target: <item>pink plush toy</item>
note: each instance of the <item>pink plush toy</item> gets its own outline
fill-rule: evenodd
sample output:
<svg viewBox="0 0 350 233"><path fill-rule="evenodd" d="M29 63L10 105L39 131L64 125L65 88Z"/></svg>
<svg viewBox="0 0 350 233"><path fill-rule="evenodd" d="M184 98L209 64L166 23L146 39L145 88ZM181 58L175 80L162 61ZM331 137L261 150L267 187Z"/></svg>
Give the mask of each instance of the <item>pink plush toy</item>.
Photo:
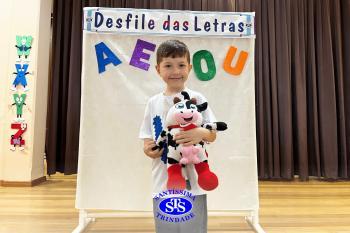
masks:
<svg viewBox="0 0 350 233"><path fill-rule="evenodd" d="M157 140L156 145L158 145L152 149L162 149L166 142L168 147L167 164L168 177L167 188L170 189L185 189L186 185L185 179L182 175L181 169L182 165L190 164L194 164L198 177L198 183L201 188L208 191L215 189L218 185L218 178L209 168L207 154L205 148L205 143L201 142L198 144L188 146L184 146L181 144L175 144L174 135L183 130L190 130L199 127L203 127L212 130L222 131L227 129L226 123L222 122L215 122L202 125L203 118L201 112L207 109L207 102L197 105L196 99L190 98L187 92L180 93L184 96L184 100L182 100L177 97L174 98L174 105L168 112L165 125L166 130L163 130Z"/></svg>

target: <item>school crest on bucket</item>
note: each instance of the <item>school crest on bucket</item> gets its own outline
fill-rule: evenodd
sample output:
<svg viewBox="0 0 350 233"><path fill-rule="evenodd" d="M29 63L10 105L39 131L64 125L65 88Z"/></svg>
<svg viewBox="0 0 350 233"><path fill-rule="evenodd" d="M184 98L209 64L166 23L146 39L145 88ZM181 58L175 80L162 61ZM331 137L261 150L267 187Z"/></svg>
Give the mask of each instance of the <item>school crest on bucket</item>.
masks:
<svg viewBox="0 0 350 233"><path fill-rule="evenodd" d="M195 196L191 193L185 190L167 190L157 194L154 198L157 204L156 218L171 223L177 223L189 221L195 217L194 213L192 212L193 204L195 200Z"/></svg>

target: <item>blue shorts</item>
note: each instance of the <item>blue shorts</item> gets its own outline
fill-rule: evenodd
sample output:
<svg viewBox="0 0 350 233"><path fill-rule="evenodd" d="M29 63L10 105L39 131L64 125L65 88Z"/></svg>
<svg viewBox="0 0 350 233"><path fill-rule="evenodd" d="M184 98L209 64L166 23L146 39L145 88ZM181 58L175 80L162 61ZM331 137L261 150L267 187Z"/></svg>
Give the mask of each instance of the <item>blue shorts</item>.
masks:
<svg viewBox="0 0 350 233"><path fill-rule="evenodd" d="M162 199L158 200L153 199L153 210L155 223L156 233L207 233L207 223L208 219L207 214L207 199L206 195L200 195L195 197L195 200L190 200L192 204L191 218L187 220L183 217L182 220L178 222L174 221L174 216L165 215L159 208L159 204ZM178 216L178 220L182 216Z"/></svg>

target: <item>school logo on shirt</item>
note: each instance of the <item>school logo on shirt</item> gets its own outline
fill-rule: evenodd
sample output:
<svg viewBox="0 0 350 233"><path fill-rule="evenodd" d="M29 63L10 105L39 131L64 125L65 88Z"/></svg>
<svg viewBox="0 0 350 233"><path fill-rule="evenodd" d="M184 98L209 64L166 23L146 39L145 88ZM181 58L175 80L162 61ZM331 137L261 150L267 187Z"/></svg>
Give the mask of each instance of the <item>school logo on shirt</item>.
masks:
<svg viewBox="0 0 350 233"><path fill-rule="evenodd" d="M185 190L168 190L158 194L154 199L158 202L158 208L156 213L156 217L161 220L168 222L178 223L188 221L195 217L194 213L191 211L193 207L193 203L195 200L195 196L191 193Z"/></svg>

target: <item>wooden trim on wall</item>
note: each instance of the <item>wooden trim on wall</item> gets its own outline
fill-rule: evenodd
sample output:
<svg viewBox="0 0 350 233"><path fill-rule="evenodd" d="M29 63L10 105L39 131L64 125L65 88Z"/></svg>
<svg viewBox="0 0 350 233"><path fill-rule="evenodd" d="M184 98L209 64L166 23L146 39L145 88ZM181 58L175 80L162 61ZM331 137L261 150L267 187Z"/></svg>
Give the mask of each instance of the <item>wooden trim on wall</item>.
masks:
<svg viewBox="0 0 350 233"><path fill-rule="evenodd" d="M0 186L7 187L32 187L40 184L46 181L46 176L42 176L44 177L41 177L31 181L6 181L0 180Z"/></svg>

